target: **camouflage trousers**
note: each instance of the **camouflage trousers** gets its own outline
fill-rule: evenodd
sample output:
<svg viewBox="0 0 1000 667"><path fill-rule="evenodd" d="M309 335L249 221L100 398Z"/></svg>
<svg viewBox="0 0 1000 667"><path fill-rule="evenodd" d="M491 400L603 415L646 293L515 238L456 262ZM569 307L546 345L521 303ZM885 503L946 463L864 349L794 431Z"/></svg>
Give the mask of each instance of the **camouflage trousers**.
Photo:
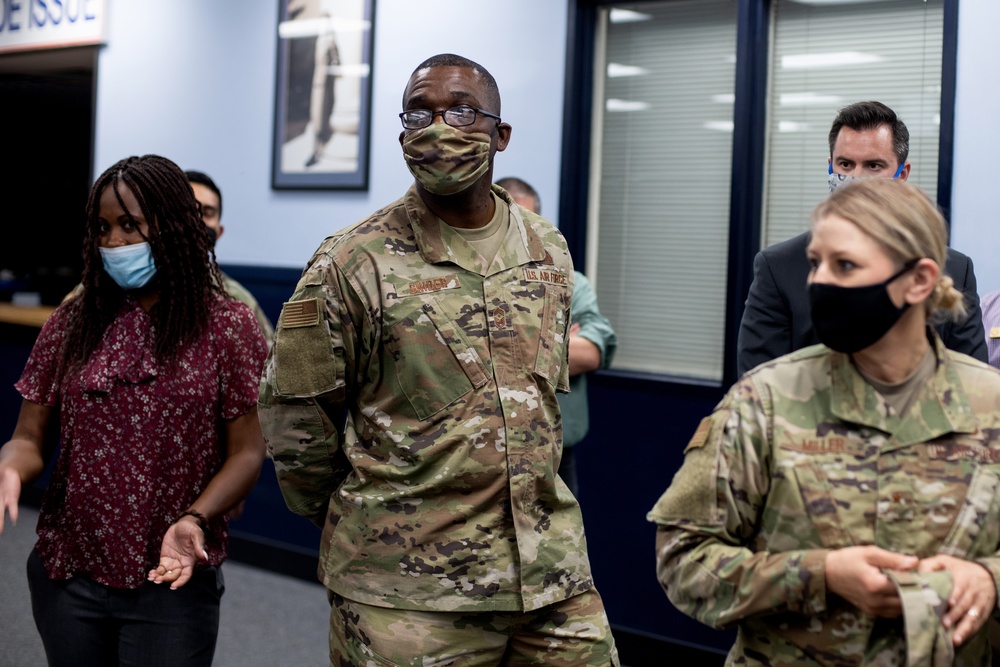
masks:
<svg viewBox="0 0 1000 667"><path fill-rule="evenodd" d="M485 667L541 665L563 667L620 667L617 652L600 596L593 590L532 612L432 612L385 608L356 603L331 592L330 659L331 667L377 667L400 666L438 667Z"/></svg>

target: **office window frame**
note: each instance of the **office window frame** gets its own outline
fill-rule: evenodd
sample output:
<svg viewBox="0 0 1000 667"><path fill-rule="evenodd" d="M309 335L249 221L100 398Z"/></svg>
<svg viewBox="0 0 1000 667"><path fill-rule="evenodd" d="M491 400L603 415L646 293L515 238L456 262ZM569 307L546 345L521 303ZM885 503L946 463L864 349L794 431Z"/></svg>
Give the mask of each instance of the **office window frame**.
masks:
<svg viewBox="0 0 1000 667"><path fill-rule="evenodd" d="M594 281L604 314L615 321L620 343L613 367L674 374L701 381L721 382L725 333L717 324L724 320L727 269L736 37L736 0L662 0L654 3L628 3L616 14L616 7L600 10L595 82L593 164L596 170L591 179L586 272ZM702 331L694 341L686 341L686 331Z"/></svg>
<svg viewBox="0 0 1000 667"><path fill-rule="evenodd" d="M768 81L771 41L770 23L772 0L737 0L737 54L731 182L723 377L721 383L675 375L611 369L600 372L605 380L654 389L665 384L701 387L711 391L726 388L736 381L736 339L746 297L752 280L752 262L761 245L763 186L765 164ZM594 80L598 10L608 6L639 3L608 0L569 0L563 143L559 220L573 256L582 260L587 255L589 190L591 169ZM959 0L944 0L944 29L942 39L942 68L937 201L946 214L950 211L953 167L954 115Z"/></svg>
<svg viewBox="0 0 1000 667"><path fill-rule="evenodd" d="M914 164L908 180L933 195L936 191L939 126L933 118L940 115L940 75L944 0L883 0L852 5L813 5L807 0L772 0L774 11L771 50L768 159L765 171L763 247L780 242L806 230L813 206L827 193L827 137L831 120L842 106L862 100L876 100L887 104L907 123L910 136L909 160ZM807 62L806 55L820 62Z"/></svg>

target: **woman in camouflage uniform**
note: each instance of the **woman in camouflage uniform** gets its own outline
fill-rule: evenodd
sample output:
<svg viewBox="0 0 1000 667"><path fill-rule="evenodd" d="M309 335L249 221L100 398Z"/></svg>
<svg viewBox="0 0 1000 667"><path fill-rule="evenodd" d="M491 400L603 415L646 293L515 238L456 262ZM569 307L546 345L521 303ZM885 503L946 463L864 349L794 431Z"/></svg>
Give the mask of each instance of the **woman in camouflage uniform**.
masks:
<svg viewBox="0 0 1000 667"><path fill-rule="evenodd" d="M991 657L985 622L996 609L1000 552L1000 373L970 357L946 349L928 324L934 317L962 315L962 298L943 271L947 237L943 218L922 192L905 183L873 179L836 191L814 211L809 249L812 317L822 344L806 348L762 365L744 376L700 426L687 447L684 464L648 517L659 525L657 539L658 577L672 602L682 611L713 627L738 626L739 632L728 665L988 665Z"/></svg>

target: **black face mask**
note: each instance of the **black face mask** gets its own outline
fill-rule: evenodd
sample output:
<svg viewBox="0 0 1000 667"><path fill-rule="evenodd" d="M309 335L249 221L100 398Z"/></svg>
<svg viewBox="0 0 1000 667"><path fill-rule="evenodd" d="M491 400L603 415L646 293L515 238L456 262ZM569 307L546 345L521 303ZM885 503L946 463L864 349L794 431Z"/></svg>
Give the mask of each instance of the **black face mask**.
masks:
<svg viewBox="0 0 1000 667"><path fill-rule="evenodd" d="M846 287L821 283L810 283L809 290L812 323L820 341L828 347L839 352L852 353L865 349L883 337L909 307L908 303L897 309L888 294L886 286L913 268L920 258L907 262L901 270L883 282L859 287Z"/></svg>

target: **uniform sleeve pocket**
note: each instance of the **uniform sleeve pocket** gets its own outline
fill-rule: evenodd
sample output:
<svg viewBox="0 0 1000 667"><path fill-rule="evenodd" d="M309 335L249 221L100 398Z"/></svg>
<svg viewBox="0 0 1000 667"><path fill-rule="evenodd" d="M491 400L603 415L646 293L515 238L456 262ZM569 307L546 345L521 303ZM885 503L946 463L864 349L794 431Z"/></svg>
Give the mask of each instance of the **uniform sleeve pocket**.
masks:
<svg viewBox="0 0 1000 667"><path fill-rule="evenodd" d="M660 523L680 521L692 521L708 525L721 525L717 490L718 460L719 451L716 442L708 444L713 424L713 417L706 417L702 421L685 450L682 466L649 514L649 519Z"/></svg>
<svg viewBox="0 0 1000 667"><path fill-rule="evenodd" d="M322 303L316 297L284 303L274 341L275 379L276 393L281 396L292 397L312 397L330 392L344 393L345 387L345 368L342 335L340 331L333 331L321 313Z"/></svg>

